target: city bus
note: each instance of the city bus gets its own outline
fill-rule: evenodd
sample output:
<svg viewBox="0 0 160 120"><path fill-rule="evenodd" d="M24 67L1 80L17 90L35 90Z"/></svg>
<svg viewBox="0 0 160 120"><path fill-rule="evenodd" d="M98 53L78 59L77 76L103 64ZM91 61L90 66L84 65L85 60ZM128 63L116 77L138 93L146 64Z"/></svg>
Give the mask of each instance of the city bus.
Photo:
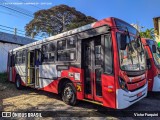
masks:
<svg viewBox="0 0 160 120"><path fill-rule="evenodd" d="M147 60L148 72L147 76L148 82L148 91L159 92L160 92L160 51L157 46L157 42L154 40L153 40L146 38L142 38L142 42L146 51L146 55L147 59L146 62Z"/></svg>
<svg viewBox="0 0 160 120"><path fill-rule="evenodd" d="M26 86L54 93L59 94L64 102L70 105L74 105L80 100L86 101L97 104L107 107L117 109L123 109L128 107L134 103L139 101L147 95L147 91L148 83L146 77L146 62L144 48L141 42L141 39L138 31L133 27L129 24L117 18L111 17L87 25L46 38L14 49L9 51L8 60L8 79L16 84L17 89L21 89Z"/></svg>

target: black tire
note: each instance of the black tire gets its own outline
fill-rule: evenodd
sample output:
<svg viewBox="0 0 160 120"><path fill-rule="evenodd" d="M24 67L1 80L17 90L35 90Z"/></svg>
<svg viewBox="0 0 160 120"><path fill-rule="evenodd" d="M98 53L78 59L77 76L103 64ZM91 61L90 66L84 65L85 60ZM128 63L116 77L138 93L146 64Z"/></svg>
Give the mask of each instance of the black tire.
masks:
<svg viewBox="0 0 160 120"><path fill-rule="evenodd" d="M15 85L18 90L21 90L23 87L21 83L21 79L20 76L16 76L16 78Z"/></svg>
<svg viewBox="0 0 160 120"><path fill-rule="evenodd" d="M66 83L62 91L62 99L66 104L71 105L76 105L77 101L76 96L76 90L73 84L71 83Z"/></svg>

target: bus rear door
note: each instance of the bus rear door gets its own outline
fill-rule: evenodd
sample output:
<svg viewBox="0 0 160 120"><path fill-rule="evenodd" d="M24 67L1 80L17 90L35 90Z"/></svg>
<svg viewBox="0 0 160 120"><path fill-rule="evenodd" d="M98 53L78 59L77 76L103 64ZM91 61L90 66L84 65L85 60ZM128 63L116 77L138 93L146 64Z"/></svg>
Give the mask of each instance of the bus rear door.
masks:
<svg viewBox="0 0 160 120"><path fill-rule="evenodd" d="M8 53L8 72L9 74L8 73L9 77L9 81L12 81L12 52L10 53Z"/></svg>

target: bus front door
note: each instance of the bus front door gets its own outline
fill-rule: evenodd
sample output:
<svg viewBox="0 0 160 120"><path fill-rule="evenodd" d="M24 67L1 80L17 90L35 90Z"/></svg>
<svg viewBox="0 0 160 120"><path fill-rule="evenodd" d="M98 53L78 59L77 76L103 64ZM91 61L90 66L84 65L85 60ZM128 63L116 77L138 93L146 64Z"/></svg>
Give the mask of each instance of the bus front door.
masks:
<svg viewBox="0 0 160 120"><path fill-rule="evenodd" d="M101 76L103 68L102 65L102 58L101 41L101 37L99 36L97 37L85 40L82 41L82 63L84 71L84 83L85 99L93 100L95 101L102 102L102 87Z"/></svg>
<svg viewBox="0 0 160 120"><path fill-rule="evenodd" d="M34 79L35 73L35 52L33 51L28 51L27 55L28 53L27 57L28 55L27 60L27 69L28 67L27 72L27 84L28 86L33 85L34 85L35 81L35 77Z"/></svg>
<svg viewBox="0 0 160 120"><path fill-rule="evenodd" d="M35 52L35 88L39 88L39 66L41 63L41 51L38 49L36 49Z"/></svg>

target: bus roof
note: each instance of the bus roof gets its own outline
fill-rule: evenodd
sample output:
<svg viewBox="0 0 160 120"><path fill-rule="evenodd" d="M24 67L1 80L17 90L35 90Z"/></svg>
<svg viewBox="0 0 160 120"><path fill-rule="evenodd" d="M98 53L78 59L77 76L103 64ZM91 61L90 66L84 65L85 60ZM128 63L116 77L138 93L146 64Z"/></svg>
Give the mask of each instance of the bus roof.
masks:
<svg viewBox="0 0 160 120"><path fill-rule="evenodd" d="M14 51L28 47L34 46L35 45L40 44L44 42L47 42L51 40L54 40L64 37L75 34L81 32L94 28L100 27L106 25L107 25L111 26L111 22L113 18L114 20L114 17L108 17L110 18L106 18L102 20L89 24L75 29L64 32L50 37L46 38L42 40L41 40L28 44L25 45L14 49L12 50ZM11 49L10 52L12 51Z"/></svg>
<svg viewBox="0 0 160 120"><path fill-rule="evenodd" d="M121 21L126 24L131 25L129 24L124 21L114 17L108 17L110 18L106 18L101 20L87 25L71 30L65 32L49 37L42 40L37 41L29 44L27 44L23 46L13 49L13 51L15 51L25 48L33 46L46 42L58 39L71 35L82 32L86 31L90 29L96 28L106 25L110 26L114 25L113 21L112 23L113 19L116 19ZM11 49L10 52L12 51Z"/></svg>

